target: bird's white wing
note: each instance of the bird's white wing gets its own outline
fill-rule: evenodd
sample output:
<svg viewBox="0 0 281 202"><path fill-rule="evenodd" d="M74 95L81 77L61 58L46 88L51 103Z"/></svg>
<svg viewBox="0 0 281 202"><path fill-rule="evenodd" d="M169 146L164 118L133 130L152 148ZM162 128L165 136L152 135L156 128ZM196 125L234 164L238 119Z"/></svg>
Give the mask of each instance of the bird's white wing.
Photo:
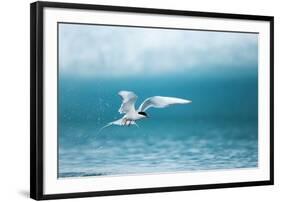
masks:
<svg viewBox="0 0 281 202"><path fill-rule="evenodd" d="M135 110L135 103L137 99L137 95L133 92L129 91L121 91L117 94L122 97L122 103L118 111L119 111L120 114L127 113L130 111Z"/></svg>
<svg viewBox="0 0 281 202"><path fill-rule="evenodd" d="M192 102L189 100L179 98L171 97L155 96L153 97L147 98L140 106L138 110L138 111L143 112L147 110L147 109L151 107L160 108L164 108L170 106L168 105L179 104L187 104Z"/></svg>

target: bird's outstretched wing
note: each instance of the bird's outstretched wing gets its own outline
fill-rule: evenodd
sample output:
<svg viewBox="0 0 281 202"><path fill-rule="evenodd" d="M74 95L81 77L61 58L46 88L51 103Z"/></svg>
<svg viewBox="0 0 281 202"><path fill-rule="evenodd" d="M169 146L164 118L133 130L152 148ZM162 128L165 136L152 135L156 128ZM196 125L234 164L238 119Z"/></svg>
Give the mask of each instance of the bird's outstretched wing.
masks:
<svg viewBox="0 0 281 202"><path fill-rule="evenodd" d="M168 97L159 96L155 96L153 97L147 98L140 106L138 110L139 112L143 112L147 110L147 109L151 107L160 108L164 108L170 106L168 105L179 104L186 104L191 103L191 100L181 99L182 98Z"/></svg>
<svg viewBox="0 0 281 202"><path fill-rule="evenodd" d="M133 92L129 91L121 91L117 94L122 97L122 103L118 111L121 114L125 113L125 114L132 110L135 110L135 103L137 99L137 95Z"/></svg>

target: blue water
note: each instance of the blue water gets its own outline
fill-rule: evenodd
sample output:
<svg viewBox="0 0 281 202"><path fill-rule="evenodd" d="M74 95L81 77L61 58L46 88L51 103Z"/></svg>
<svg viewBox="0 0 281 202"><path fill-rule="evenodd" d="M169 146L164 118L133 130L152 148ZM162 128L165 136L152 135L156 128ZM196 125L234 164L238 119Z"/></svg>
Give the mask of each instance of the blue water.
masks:
<svg viewBox="0 0 281 202"><path fill-rule="evenodd" d="M155 77L146 77L100 79L83 77L63 76L59 78L59 170L58 177L65 177L137 174L167 172L249 168L258 167L258 133L257 72L249 72L238 73L234 71L227 74L216 73L201 75L178 76L160 77L155 82ZM98 130L107 123L121 117L118 112L121 101L117 93L121 90L132 90L138 95L137 106L147 97L155 95L172 96L191 99L193 104L172 106L164 109L149 109L148 113L151 118L138 122L139 126L121 127L115 126L107 128L98 135Z"/></svg>

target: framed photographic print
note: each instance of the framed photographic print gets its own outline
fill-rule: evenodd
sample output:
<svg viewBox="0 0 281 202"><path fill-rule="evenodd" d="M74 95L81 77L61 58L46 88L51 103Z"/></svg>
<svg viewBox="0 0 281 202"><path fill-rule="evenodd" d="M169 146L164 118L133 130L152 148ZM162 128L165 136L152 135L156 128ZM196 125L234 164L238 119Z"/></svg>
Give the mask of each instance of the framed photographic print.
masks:
<svg viewBox="0 0 281 202"><path fill-rule="evenodd" d="M36 2L31 4L31 177L31 198L39 200L65 198L205 189L263 185L273 184L273 20L272 16L263 16L142 8L48 2Z"/></svg>

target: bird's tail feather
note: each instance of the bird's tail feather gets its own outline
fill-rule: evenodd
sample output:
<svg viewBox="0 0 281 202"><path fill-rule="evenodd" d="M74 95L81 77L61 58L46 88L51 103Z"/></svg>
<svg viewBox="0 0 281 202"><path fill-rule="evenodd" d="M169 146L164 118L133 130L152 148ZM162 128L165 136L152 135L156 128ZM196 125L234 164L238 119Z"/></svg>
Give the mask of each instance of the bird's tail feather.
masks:
<svg viewBox="0 0 281 202"><path fill-rule="evenodd" d="M113 125L117 125L121 126L123 121L123 118L117 120L116 121L110 122L101 128L99 129L98 134L104 129L108 127Z"/></svg>
<svg viewBox="0 0 281 202"><path fill-rule="evenodd" d="M113 125L124 126L126 125L126 121L125 123L123 118L120 119L116 120L117 121L110 122L104 126L99 129L98 134L104 129ZM134 121L132 121L128 124L133 125L137 125L135 126L139 128L138 124Z"/></svg>
<svg viewBox="0 0 281 202"><path fill-rule="evenodd" d="M109 123L104 126L100 128L97 134L100 134L101 131L106 128L112 125L112 122Z"/></svg>

